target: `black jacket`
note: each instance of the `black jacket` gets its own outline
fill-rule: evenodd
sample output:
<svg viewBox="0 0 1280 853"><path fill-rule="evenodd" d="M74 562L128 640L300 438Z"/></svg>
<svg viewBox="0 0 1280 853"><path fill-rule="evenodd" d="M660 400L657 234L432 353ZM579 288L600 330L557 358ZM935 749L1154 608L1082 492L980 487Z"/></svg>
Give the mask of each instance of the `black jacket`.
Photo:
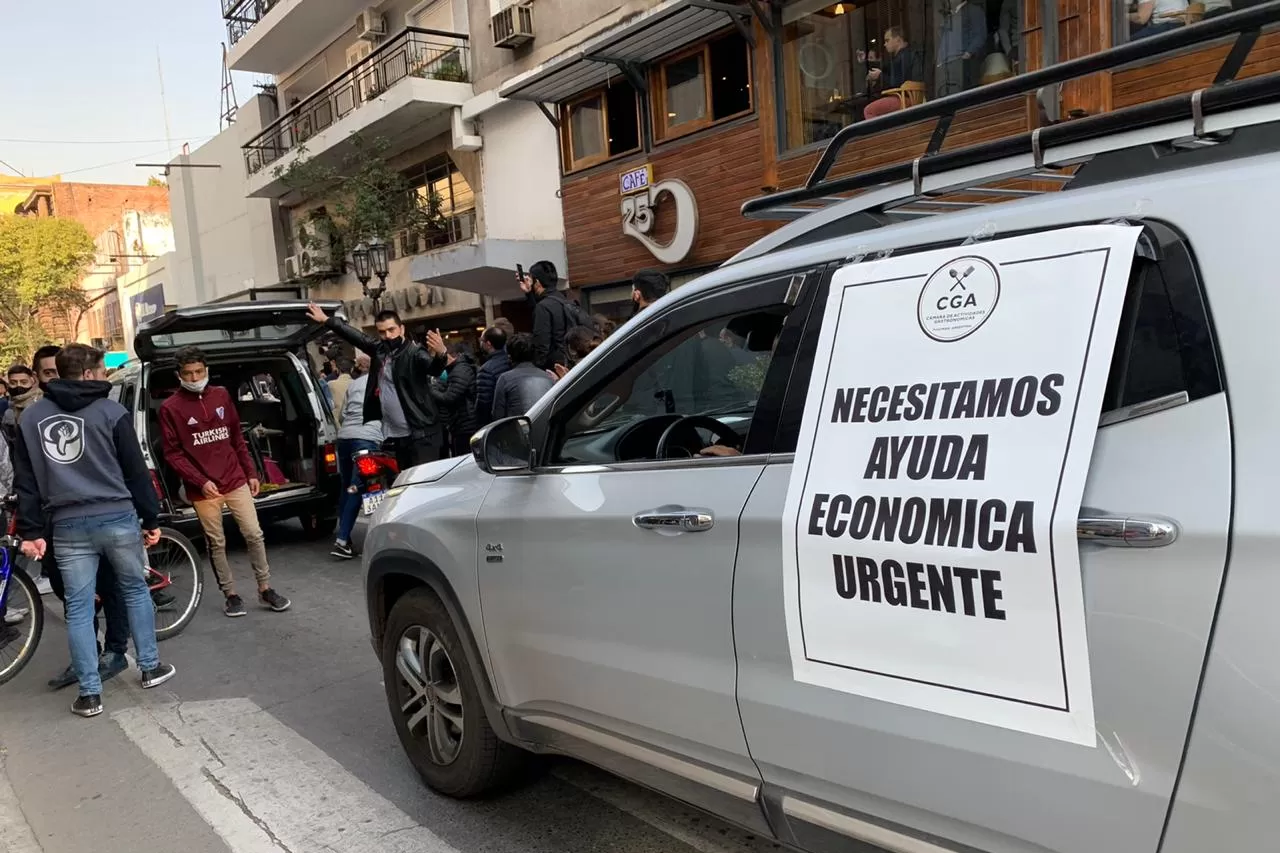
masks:
<svg viewBox="0 0 1280 853"><path fill-rule="evenodd" d="M382 420L381 404L378 389L383 361L389 357L392 361L392 377L413 438L421 438L437 434L444 428L435 401L430 392L431 380L437 378L444 369L446 361L444 355L433 355L417 342L407 341L397 349L393 350L383 342L365 334L334 316L326 320L325 326L356 347L371 356L370 391L364 396L363 423Z"/></svg>
<svg viewBox="0 0 1280 853"><path fill-rule="evenodd" d="M510 357L504 348L493 353L479 368L476 380L476 416L477 428L485 425L493 420L494 391L499 377L511 369Z"/></svg>
<svg viewBox="0 0 1280 853"><path fill-rule="evenodd" d="M522 363L505 372L498 378L495 389L492 413L494 420L525 414L546 392L554 386L555 382L544 370L529 363Z"/></svg>
<svg viewBox="0 0 1280 853"><path fill-rule="evenodd" d="M455 437L464 435L469 437L477 428L475 412L477 385L477 370L470 356L461 354L447 369L447 381L441 387L434 384L430 387L430 393L439 411L442 420Z"/></svg>
<svg viewBox="0 0 1280 853"><path fill-rule="evenodd" d="M546 369L552 369L555 364L569 365L565 342L567 331L574 326L588 322L579 307L571 303L558 291L547 291L540 297L528 294L533 303L533 329L534 365Z"/></svg>

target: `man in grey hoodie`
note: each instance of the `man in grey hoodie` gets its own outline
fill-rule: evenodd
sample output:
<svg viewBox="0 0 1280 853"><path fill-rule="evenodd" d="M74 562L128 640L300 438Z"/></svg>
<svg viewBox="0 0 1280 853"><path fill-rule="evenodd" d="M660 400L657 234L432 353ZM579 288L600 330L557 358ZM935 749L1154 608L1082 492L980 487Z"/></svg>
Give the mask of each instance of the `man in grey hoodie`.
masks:
<svg viewBox="0 0 1280 853"><path fill-rule="evenodd" d="M55 358L59 378L49 381L44 398L23 413L15 446L15 483L19 499L17 533L23 539L22 550L29 558L41 559L46 551L45 518L50 517L58 567L64 583L69 646L81 693L71 708L78 716L95 716L103 712L94 619L94 596L99 560L107 557L115 568L118 588L125 604L144 689L164 684L176 673L173 666L160 662L155 634L154 608L146 582L146 547L159 541L159 503L128 411L110 398L102 351L75 343L61 350Z"/></svg>

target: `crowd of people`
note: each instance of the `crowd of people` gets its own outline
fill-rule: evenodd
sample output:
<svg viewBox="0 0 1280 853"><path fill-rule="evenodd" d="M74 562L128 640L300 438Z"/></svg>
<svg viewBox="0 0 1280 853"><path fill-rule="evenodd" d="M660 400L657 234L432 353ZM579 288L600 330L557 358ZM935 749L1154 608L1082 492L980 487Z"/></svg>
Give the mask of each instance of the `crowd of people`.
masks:
<svg viewBox="0 0 1280 853"><path fill-rule="evenodd" d="M48 683L54 689L79 684L72 711L87 718L103 713L102 684L127 669L126 651L131 636L144 689L166 683L177 671L158 657L154 613L173 599L147 586L147 549L160 540L160 500L128 410L112 398L102 351L80 344L41 347L27 364L14 364L5 373L0 401L0 490L17 498L10 506L23 555L38 565L37 587L63 601L71 663ZM337 455L341 483L334 557L355 558L351 537L360 504L360 479L352 460L358 451L379 449L394 455L401 469L468 452L471 435L489 422L522 414L615 330L612 321L588 314L562 294L554 265L542 260L517 281L532 306L533 333L517 333L509 321L498 317L481 335L478 354L465 343L446 344L438 331L429 332L421 343L409 339L399 314L388 309L377 314L371 336L311 304L309 318L326 326L357 351L350 363L326 365L324 391L339 424ZM231 513L246 541L261 606L280 613L292 603L272 588L264 539L253 502L262 485L245 441L234 398L227 389L210 384L207 359L199 349L187 346L175 356L180 387L161 404L158 414L165 462L176 472L200 522L228 617L246 615L226 554L223 512ZM669 280L659 271L641 271L632 282L636 312L668 292ZM0 648L12 641L29 613L14 606L0 612ZM100 619L106 628L99 643Z"/></svg>

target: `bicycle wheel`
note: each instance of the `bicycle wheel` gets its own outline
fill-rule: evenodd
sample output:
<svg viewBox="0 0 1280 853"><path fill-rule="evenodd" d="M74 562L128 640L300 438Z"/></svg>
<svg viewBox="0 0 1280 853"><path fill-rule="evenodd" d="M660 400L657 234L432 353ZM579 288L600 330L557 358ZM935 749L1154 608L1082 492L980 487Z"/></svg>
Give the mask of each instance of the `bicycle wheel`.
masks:
<svg viewBox="0 0 1280 853"><path fill-rule="evenodd" d="M160 540L148 550L148 582L156 608L156 640L163 641L181 633L197 612L203 593L203 563L195 546L187 537L173 529L161 527Z"/></svg>
<svg viewBox="0 0 1280 853"><path fill-rule="evenodd" d="M33 657L43 632L45 614L41 597L33 581L20 569L15 566L11 570L7 592L7 613L16 614L25 611L25 618L13 625L0 624L0 684L4 684L16 676Z"/></svg>

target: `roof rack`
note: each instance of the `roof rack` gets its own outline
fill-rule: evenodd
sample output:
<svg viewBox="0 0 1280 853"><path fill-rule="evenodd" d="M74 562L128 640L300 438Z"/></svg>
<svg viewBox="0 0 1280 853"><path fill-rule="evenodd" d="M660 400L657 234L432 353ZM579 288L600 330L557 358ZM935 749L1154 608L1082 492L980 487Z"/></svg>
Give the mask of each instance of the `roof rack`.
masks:
<svg viewBox="0 0 1280 853"><path fill-rule="evenodd" d="M832 138L803 186L748 200L740 209L747 218L792 220L829 205L850 200L840 195L896 182L911 181L916 193L897 204L973 206L974 202L938 202L920 191L923 177L1029 153L1035 157L1036 169L1028 176L1033 182L1069 182L1071 175L1044 164L1044 149L1191 118L1199 135L1205 115L1280 100L1280 71L1241 81L1235 80L1264 26L1280 22L1280 0L1270 0L1259 5L939 99L845 127ZM957 112L1036 92L1046 87L1211 42L1232 35L1237 37L1210 86L1185 94L1042 127L1024 134L945 152L940 151ZM847 144L891 130L912 126L932 119L936 122L924 155L908 161L841 177L827 178ZM964 189L965 194L1036 195L1039 189L1008 188ZM911 213L940 212L918 209L898 210Z"/></svg>

